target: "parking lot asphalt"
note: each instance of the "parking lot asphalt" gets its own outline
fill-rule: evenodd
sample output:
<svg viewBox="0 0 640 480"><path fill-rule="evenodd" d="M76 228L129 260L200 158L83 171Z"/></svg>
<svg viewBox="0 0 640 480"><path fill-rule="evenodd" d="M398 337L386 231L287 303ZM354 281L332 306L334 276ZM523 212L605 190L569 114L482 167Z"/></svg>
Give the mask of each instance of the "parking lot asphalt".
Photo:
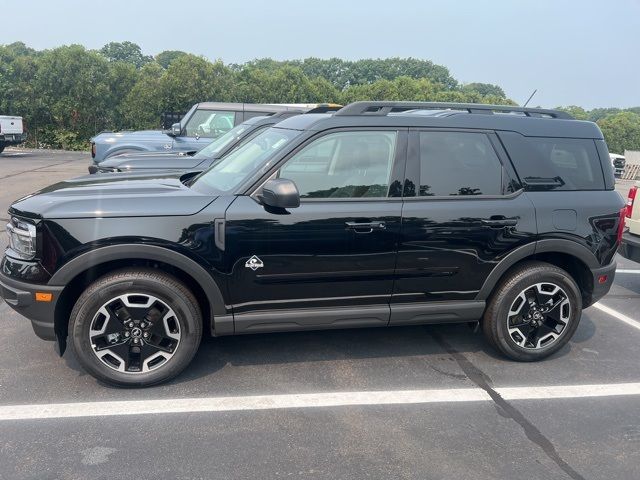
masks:
<svg viewBox="0 0 640 480"><path fill-rule="evenodd" d="M530 364L510 362L499 356L468 325L451 325L254 335L205 339L192 365L174 381L154 388L127 390L104 386L82 371L72 356L57 357L52 344L36 338L28 321L0 303L0 479L191 478L445 479L462 478L485 479L640 479L640 264L619 258L618 272L611 293L596 306L586 310L572 342L546 361ZM89 154L8 149L0 158L0 218L6 219L7 206L16 198L59 180L86 173ZM626 196L629 182L620 182L618 189ZM7 240L1 235L0 246L3 250Z"/></svg>

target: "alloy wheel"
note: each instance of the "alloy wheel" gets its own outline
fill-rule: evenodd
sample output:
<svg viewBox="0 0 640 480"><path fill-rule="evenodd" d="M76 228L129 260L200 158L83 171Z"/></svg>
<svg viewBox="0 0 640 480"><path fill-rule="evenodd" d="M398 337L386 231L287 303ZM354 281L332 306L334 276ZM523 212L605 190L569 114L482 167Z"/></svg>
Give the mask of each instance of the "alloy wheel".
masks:
<svg viewBox="0 0 640 480"><path fill-rule="evenodd" d="M568 295L560 286L549 282L537 283L522 290L512 303L507 316L507 328L509 336L514 343L523 348L532 350L545 348L555 342L565 331L570 320L572 308Z"/></svg>
<svg viewBox="0 0 640 480"><path fill-rule="evenodd" d="M177 316L168 304L154 296L141 293L131 293L117 296L104 303L92 319L89 332L89 339L94 353L101 362L108 367L123 373L134 374L145 373L156 369L167 363L175 353L180 344L182 333Z"/></svg>

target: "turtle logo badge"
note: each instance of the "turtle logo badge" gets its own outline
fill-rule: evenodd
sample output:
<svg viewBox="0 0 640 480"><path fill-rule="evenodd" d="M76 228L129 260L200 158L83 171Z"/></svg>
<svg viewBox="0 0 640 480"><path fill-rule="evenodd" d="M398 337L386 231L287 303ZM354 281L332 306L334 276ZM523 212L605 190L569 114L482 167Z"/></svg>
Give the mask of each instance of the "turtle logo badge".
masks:
<svg viewBox="0 0 640 480"><path fill-rule="evenodd" d="M254 255L250 258L249 258L245 264L245 267L251 269L255 271L259 268L265 267L262 261L255 255Z"/></svg>

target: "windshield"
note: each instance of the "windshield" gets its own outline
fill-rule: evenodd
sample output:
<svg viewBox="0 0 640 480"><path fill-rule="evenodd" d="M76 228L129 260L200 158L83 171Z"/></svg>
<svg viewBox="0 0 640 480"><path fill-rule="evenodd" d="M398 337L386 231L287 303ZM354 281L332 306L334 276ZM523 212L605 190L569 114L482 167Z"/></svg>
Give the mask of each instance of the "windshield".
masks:
<svg viewBox="0 0 640 480"><path fill-rule="evenodd" d="M270 160L274 154L290 143L292 139L299 135L301 131L276 128L272 127L253 138L236 150L225 156L223 160L214 165L195 179L191 186L195 190L202 193L210 193L220 191L230 191L237 187L243 181L259 169L264 169L270 166Z"/></svg>
<svg viewBox="0 0 640 480"><path fill-rule="evenodd" d="M251 128L251 125L245 124L240 124L227 132L205 147L203 148L194 155L195 158L212 158L214 157L227 146L236 141L241 137L244 132Z"/></svg>

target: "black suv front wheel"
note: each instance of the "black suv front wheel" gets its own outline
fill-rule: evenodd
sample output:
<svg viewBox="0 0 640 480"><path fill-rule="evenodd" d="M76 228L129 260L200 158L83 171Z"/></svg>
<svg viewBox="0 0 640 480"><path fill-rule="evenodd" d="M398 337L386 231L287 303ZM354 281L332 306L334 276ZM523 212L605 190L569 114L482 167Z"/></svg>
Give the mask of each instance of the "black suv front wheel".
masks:
<svg viewBox="0 0 640 480"><path fill-rule="evenodd" d="M483 330L488 341L498 350L510 358L519 361L534 361L547 357L564 346L574 334L580 320L582 309L581 296L578 287L573 279L565 270L544 262L525 262L512 271L503 279L491 297L483 319Z"/></svg>
<svg viewBox="0 0 640 480"><path fill-rule="evenodd" d="M78 299L71 314L70 324L71 346L82 366L97 379L117 386L148 386L168 380L178 374L190 363L198 348L202 334L202 316L197 302L192 293L180 282L172 276L150 269L127 269L110 273L91 284Z"/></svg>

